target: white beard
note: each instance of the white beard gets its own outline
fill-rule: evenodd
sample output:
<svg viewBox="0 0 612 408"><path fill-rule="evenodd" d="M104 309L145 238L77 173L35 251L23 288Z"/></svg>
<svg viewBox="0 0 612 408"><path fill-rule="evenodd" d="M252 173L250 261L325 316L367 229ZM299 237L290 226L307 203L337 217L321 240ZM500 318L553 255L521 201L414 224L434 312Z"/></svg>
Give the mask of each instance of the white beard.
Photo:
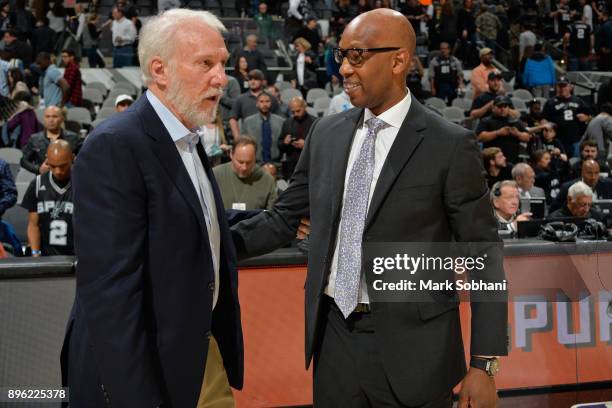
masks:
<svg viewBox="0 0 612 408"><path fill-rule="evenodd" d="M216 118L219 101L213 106L202 111L197 109L198 104L209 97L222 94L222 89L218 88L214 88L210 89L201 96L202 99L194 103L191 102L182 97L182 89L179 81L172 81L166 96L168 100L175 108L182 117L193 127L200 127L214 122Z"/></svg>

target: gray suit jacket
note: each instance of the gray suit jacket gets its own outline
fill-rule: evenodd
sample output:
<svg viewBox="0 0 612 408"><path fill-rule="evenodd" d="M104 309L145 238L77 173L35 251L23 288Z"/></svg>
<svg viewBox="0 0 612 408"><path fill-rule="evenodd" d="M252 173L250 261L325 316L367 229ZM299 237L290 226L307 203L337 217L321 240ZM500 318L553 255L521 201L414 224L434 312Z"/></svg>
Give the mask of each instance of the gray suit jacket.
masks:
<svg viewBox="0 0 612 408"><path fill-rule="evenodd" d="M449 122L427 109L413 97L411 106L383 166L369 207L362 239L363 245L396 242L485 242L499 246L496 221L488 198L488 191L474 133ZM289 186L278 198L273 209L239 224L232 230L239 257L259 255L281 246L293 238L301 217L310 216L311 224L308 272L305 284L306 328L306 361L308 365L324 333L325 321L322 304L341 218L345 175L352 139L363 118L363 109L355 109L322 118L313 124ZM466 368L456 293L445 293L435 302L370 302L376 327L376 340L380 347L382 361L390 383L397 396L404 405L418 406L453 388L465 374ZM471 355L507 355L507 307L505 291L492 302L489 293L471 294ZM486 281L501 281L504 277L500 247L488 258L487 265L478 277ZM366 258L361 266L370 292L375 278Z"/></svg>
<svg viewBox="0 0 612 408"><path fill-rule="evenodd" d="M263 162L262 149L262 141L261 128L263 120L259 112L244 119L242 126L242 133L251 136L257 143L257 162L259 163ZM272 113L269 118L272 131L272 135L271 156L273 161L276 162L280 161L280 152L278 148L277 141L281 134L282 127L284 120L282 117Z"/></svg>
<svg viewBox="0 0 612 408"><path fill-rule="evenodd" d="M545 192L542 188L535 186L534 187L533 186L529 191L531 198L545 198ZM521 198L525 198L524 195L524 193L521 193Z"/></svg>

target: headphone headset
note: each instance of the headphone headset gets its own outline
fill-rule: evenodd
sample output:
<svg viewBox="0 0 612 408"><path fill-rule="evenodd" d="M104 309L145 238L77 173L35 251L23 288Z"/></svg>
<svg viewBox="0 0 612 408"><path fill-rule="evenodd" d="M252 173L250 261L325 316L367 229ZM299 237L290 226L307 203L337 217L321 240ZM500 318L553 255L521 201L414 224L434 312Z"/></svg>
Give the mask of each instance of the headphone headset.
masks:
<svg viewBox="0 0 612 408"><path fill-rule="evenodd" d="M496 182L494 186L493 191L494 196L499 197L501 196L501 182Z"/></svg>
<svg viewBox="0 0 612 408"><path fill-rule="evenodd" d="M571 223L567 223L560 221L554 221L541 226L540 233L540 237L543 239L555 242L575 242L576 238L578 234L578 225Z"/></svg>
<svg viewBox="0 0 612 408"><path fill-rule="evenodd" d="M585 222L581 235L583 237L597 240L602 239L606 239L608 236L608 231L606 227L603 223L596 220L592 218L588 218Z"/></svg>

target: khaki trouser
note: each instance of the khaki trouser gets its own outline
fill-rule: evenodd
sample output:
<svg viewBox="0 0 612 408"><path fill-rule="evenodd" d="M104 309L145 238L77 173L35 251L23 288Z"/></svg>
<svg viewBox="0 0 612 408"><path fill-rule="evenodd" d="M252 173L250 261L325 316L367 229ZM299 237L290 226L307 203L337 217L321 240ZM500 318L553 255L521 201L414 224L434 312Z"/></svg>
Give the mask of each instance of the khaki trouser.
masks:
<svg viewBox="0 0 612 408"><path fill-rule="evenodd" d="M209 347L202 387L197 406L197 408L234 408L235 404L223 363L222 357L217 343L213 336L210 337Z"/></svg>

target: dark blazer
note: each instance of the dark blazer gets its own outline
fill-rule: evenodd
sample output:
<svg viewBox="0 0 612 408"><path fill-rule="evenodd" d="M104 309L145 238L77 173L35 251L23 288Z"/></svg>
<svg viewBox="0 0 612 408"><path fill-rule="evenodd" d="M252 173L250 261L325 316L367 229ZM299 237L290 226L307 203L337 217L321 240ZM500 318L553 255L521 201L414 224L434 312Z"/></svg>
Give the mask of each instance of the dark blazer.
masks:
<svg viewBox="0 0 612 408"><path fill-rule="evenodd" d="M318 66L317 60L317 56L314 52L310 51L306 51L305 56L310 57L313 63L305 63L304 68L304 82L301 87L298 82L297 86L304 94L304 98L306 98L306 94L308 90L318 87L318 83L317 74L316 70ZM297 62L297 55L293 59L293 64L292 79L298 81Z"/></svg>
<svg viewBox="0 0 612 408"><path fill-rule="evenodd" d="M384 165L371 201L363 236L363 243L388 242L448 242L452 240L498 242L497 227L489 201L486 183L477 145L473 133L450 123L425 108L413 98L412 104ZM321 314L321 302L329 274L340 218L345 175L352 138L363 117L363 109L356 109L322 118L313 125L288 189L280 195L273 209L239 224L232 230L240 257L260 254L279 246L293 237L301 216L309 215L311 220L310 247L305 288L306 316L306 364L310 362L325 323ZM464 376L466 368L457 303L452 293L446 301L425 303L371 303L384 366L396 396L406 405L417 406L451 389ZM502 293L502 303L472 303L471 353L479 355L505 355L507 351L507 314L506 293ZM487 269L486 279L499 280L504 278L503 268L500 262ZM371 268L363 268L370 289L374 278Z"/></svg>
<svg viewBox="0 0 612 408"><path fill-rule="evenodd" d="M156 407L163 402L165 407L195 407L200 393L211 332L218 342L230 384L241 389L243 381L243 345L237 289L236 256L218 188L202 147L198 144L198 152L213 187L221 235L219 298L213 313L214 272L205 219L195 190L173 141L147 99L144 95L126 111L109 119L95 129L85 143L73 170L75 250L78 259L76 298L62 354L63 379L70 387L71 407L105 407L105 398L114 407Z"/></svg>

